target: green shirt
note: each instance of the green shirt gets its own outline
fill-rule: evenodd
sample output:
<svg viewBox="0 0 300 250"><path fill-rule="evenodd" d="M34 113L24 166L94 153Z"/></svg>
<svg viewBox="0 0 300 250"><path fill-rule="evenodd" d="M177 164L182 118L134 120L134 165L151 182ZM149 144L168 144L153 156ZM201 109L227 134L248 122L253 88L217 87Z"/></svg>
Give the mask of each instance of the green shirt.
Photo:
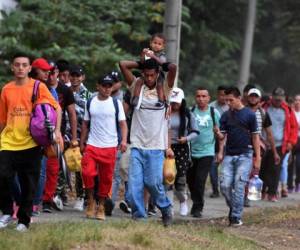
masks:
<svg viewBox="0 0 300 250"><path fill-rule="evenodd" d="M208 106L207 110L203 111L199 110L196 106L193 112L200 133L191 143L192 157L197 158L199 158L207 156L214 156L215 154L215 139L213 129L213 121L211 115L210 109ZM219 126L219 122L220 116L219 112L215 109L214 109L216 125Z"/></svg>

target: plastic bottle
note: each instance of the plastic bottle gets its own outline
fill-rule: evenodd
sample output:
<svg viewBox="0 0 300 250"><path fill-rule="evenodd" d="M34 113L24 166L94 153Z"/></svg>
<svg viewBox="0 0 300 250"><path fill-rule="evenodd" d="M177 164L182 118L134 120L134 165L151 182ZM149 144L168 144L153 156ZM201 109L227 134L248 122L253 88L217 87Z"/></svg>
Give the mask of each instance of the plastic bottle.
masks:
<svg viewBox="0 0 300 250"><path fill-rule="evenodd" d="M254 177L249 180L248 197L248 199L254 201L261 200L261 194L262 190L263 182L258 176L259 175L254 175Z"/></svg>

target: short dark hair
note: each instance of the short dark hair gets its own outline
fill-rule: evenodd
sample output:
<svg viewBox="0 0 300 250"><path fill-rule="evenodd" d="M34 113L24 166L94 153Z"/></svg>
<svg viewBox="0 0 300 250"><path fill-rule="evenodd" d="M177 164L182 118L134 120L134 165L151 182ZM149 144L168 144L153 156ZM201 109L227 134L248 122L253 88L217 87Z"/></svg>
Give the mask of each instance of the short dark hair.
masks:
<svg viewBox="0 0 300 250"><path fill-rule="evenodd" d="M161 33L156 33L151 36L151 40L149 41L153 41L155 39L153 38L157 38L156 37L161 39L165 42L164 43L166 42L166 37Z"/></svg>
<svg viewBox="0 0 300 250"><path fill-rule="evenodd" d="M220 85L217 87L217 91L224 91L228 88L227 87L223 85Z"/></svg>
<svg viewBox="0 0 300 250"><path fill-rule="evenodd" d="M144 65L143 63L143 67L144 71L146 69L148 70L155 69L156 72L160 71L159 70L159 65L157 61L155 59L151 58L152 59L145 60Z"/></svg>
<svg viewBox="0 0 300 250"><path fill-rule="evenodd" d="M208 88L202 86L198 86L200 87L197 87L196 91L200 91L204 90L208 91Z"/></svg>
<svg viewBox="0 0 300 250"><path fill-rule="evenodd" d="M247 92L248 93L250 89L255 88L257 87L253 84L248 84L244 87L243 92L243 93Z"/></svg>
<svg viewBox="0 0 300 250"><path fill-rule="evenodd" d="M31 56L23 52L18 52L14 54L12 58L12 63L16 58L25 57L23 58L28 58L30 65L32 61L32 60Z"/></svg>
<svg viewBox="0 0 300 250"><path fill-rule="evenodd" d="M229 86L231 87L227 87L225 91L225 94L228 95L232 94L234 97L240 97L241 95L240 91L237 87L233 86Z"/></svg>
<svg viewBox="0 0 300 250"><path fill-rule="evenodd" d="M67 60L63 59L60 59L56 61L56 65L59 71L59 72L70 71L70 64Z"/></svg>

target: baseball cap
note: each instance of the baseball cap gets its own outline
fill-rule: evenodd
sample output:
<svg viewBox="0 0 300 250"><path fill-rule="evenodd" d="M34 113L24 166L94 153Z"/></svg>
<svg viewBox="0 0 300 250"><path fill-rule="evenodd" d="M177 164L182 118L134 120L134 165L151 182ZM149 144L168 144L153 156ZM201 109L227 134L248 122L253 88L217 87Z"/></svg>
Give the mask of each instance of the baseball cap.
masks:
<svg viewBox="0 0 300 250"><path fill-rule="evenodd" d="M70 68L69 73L70 71L70 75L76 74L79 75L83 75L84 73L84 71L82 67L78 65L72 65Z"/></svg>
<svg viewBox="0 0 300 250"><path fill-rule="evenodd" d="M285 92L284 89L280 88L281 87L277 87L273 90L272 95L273 96L284 97L285 96Z"/></svg>
<svg viewBox="0 0 300 250"><path fill-rule="evenodd" d="M103 85L113 85L114 81L115 82L111 75L112 74L108 74L103 77L99 78L98 83L98 84Z"/></svg>
<svg viewBox="0 0 300 250"><path fill-rule="evenodd" d="M42 58L38 58L33 61L31 66L34 68L38 68L44 70L49 71L53 69L53 66L52 66L48 63L46 59Z"/></svg>
<svg viewBox="0 0 300 250"><path fill-rule="evenodd" d="M120 81L120 75L118 71L112 71L110 74L112 79L114 80L114 83L116 83Z"/></svg>
<svg viewBox="0 0 300 250"><path fill-rule="evenodd" d="M256 88L253 88L248 91L248 96L250 96L251 94L255 94L260 97L261 97L261 91L260 90Z"/></svg>
<svg viewBox="0 0 300 250"><path fill-rule="evenodd" d="M184 100L184 94L183 90L177 87L176 87L172 89L170 96L170 100L171 104L173 102L181 104L182 100L183 98Z"/></svg>

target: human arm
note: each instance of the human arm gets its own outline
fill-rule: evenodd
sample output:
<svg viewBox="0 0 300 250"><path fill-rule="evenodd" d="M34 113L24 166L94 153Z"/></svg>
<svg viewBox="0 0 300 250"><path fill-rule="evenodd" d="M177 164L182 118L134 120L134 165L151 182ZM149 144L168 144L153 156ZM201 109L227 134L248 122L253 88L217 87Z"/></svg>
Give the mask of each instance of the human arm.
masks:
<svg viewBox="0 0 300 250"><path fill-rule="evenodd" d="M123 153L126 151L127 147L127 141L128 129L127 125L126 120L121 120L123 121L119 121L120 131L121 129L121 135L122 139L119 146L120 151Z"/></svg>
<svg viewBox="0 0 300 250"><path fill-rule="evenodd" d="M169 158L174 158L174 153L171 147L171 144L172 132L171 128L168 128L168 148L166 150L166 157Z"/></svg>
<svg viewBox="0 0 300 250"><path fill-rule="evenodd" d="M269 127L265 128L264 129L266 133L267 139L267 140L269 143L271 147L271 151L272 150L275 163L277 166L280 162L280 157L276 149L275 143L273 135L272 128L270 125Z"/></svg>
<svg viewBox="0 0 300 250"><path fill-rule="evenodd" d="M69 119L71 131L71 135L72 137L71 142L71 146L78 146L77 135L77 118L75 108L75 104L71 104L67 106L67 111Z"/></svg>
<svg viewBox="0 0 300 250"><path fill-rule="evenodd" d="M83 120L82 126L81 128L80 145L80 149L81 153L83 153L88 137L89 129L89 125L90 121L86 120Z"/></svg>
<svg viewBox="0 0 300 250"><path fill-rule="evenodd" d="M139 67L139 64L137 62L133 61L120 61L119 64L120 69L129 87L130 87L135 79L135 76L133 75L131 70Z"/></svg>
<svg viewBox="0 0 300 250"><path fill-rule="evenodd" d="M260 144L260 141L259 134L257 133L252 133L251 137L252 139L252 143L254 151L254 153L255 155L253 164L256 171L259 171L261 162Z"/></svg>

